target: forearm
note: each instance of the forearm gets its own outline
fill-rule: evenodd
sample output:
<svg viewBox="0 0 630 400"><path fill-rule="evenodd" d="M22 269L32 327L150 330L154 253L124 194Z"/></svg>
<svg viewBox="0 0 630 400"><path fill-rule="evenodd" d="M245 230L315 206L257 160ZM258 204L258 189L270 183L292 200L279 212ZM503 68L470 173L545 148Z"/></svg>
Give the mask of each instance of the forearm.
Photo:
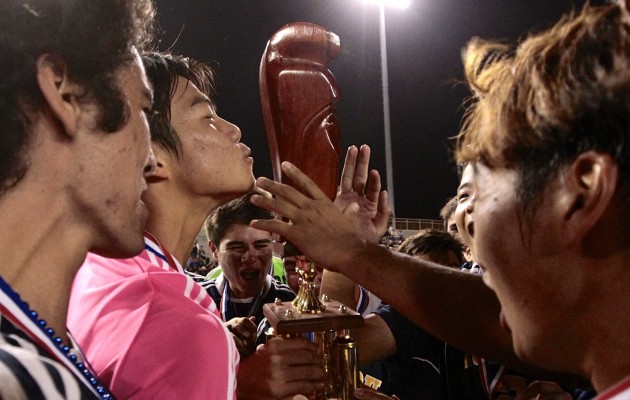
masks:
<svg viewBox="0 0 630 400"><path fill-rule="evenodd" d="M357 302L356 297L356 285L354 281L340 273L329 271L331 270L324 270L322 276L320 292L321 294L325 294L330 298L339 302L356 311Z"/></svg>
<svg viewBox="0 0 630 400"><path fill-rule="evenodd" d="M465 351L499 361L516 359L513 352L509 333L501 328L499 322L500 305L493 292L485 286L479 276L446 268L401 254L390 251L377 245L365 244L351 255L352 264L332 266L345 275L352 281L363 285L412 321L435 336Z"/></svg>
<svg viewBox="0 0 630 400"><path fill-rule="evenodd" d="M369 314L364 321L364 325L361 329L353 330L352 334L358 345L359 365L370 363L396 354L396 341L389 327L381 317L375 314Z"/></svg>

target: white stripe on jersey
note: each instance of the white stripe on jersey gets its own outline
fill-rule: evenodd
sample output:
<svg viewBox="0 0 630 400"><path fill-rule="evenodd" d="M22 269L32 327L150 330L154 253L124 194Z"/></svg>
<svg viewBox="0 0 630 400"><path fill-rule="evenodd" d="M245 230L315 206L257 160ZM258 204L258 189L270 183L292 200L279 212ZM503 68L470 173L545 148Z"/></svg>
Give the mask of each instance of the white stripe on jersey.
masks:
<svg viewBox="0 0 630 400"><path fill-rule="evenodd" d="M66 389L66 394L64 398L71 399L76 398L80 398L81 394L80 389L76 384L76 382L71 375L65 371L60 371L60 375L64 385L65 391Z"/></svg>
<svg viewBox="0 0 630 400"><path fill-rule="evenodd" d="M17 346L22 348L34 354L38 354L38 349L36 345L32 342L21 337L17 335L12 334L8 335L7 334L3 335L0 335L0 342L6 343L10 346L15 346L4 339L9 336L13 340L15 340L18 344Z"/></svg>
<svg viewBox="0 0 630 400"><path fill-rule="evenodd" d="M190 298L190 294L191 294L194 287L195 283L192 279L188 278L187 280L186 278L186 289L185 287L184 295L186 298Z"/></svg>
<svg viewBox="0 0 630 400"><path fill-rule="evenodd" d="M236 398L236 392L235 394L236 384L236 366L235 364L239 361L240 357L237 351L235 352L237 346L228 343L228 355L229 359L228 368L228 373L229 381L227 387L226 399L231 399ZM222 324L223 328L226 332L226 336L229 341L232 337L226 326ZM211 303L215 303L212 300ZM220 317L215 317L218 319Z"/></svg>
<svg viewBox="0 0 630 400"><path fill-rule="evenodd" d="M201 305L202 300L208 296L210 296L202 289L204 288L199 288L199 292L196 297L193 301L198 304ZM192 279L188 278L188 280L192 281ZM193 283L194 285L194 282Z"/></svg>
<svg viewBox="0 0 630 400"><path fill-rule="evenodd" d="M69 372L64 368L60 368L55 364L53 364L37 355L30 352L28 350L17 347L12 347L4 346L2 350L14 356L26 370L27 372L39 386L45 395L47 400L62 400L64 399L58 391L55 384L44 363L49 364L58 371L60 375L66 374ZM71 379L70 386L76 386L76 382L75 379Z"/></svg>
<svg viewBox="0 0 630 400"><path fill-rule="evenodd" d="M11 369L8 368L8 366L0 362L0 381L3 383L0 386L0 398L5 399L25 399L28 397L24 391L18 378Z"/></svg>

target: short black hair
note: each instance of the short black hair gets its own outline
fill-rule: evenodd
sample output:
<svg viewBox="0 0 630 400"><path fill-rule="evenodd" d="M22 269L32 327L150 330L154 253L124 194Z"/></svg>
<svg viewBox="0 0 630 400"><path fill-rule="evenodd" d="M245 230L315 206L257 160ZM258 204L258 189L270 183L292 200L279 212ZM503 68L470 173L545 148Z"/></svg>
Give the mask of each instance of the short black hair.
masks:
<svg viewBox="0 0 630 400"><path fill-rule="evenodd" d="M256 191L253 191L241 197L231 201L219 207L210 214L206 221L205 227L208 239L217 247L224 236L227 229L234 224L243 224L248 225L254 219L275 219L275 215L270 211L251 204L251 196L255 194L261 194Z"/></svg>
<svg viewBox="0 0 630 400"><path fill-rule="evenodd" d="M461 264L463 260L463 247L462 243L447 232L435 229L424 229L404 240L397 249L397 251L410 255L424 254L429 255L444 251L452 251L457 257Z"/></svg>
<svg viewBox="0 0 630 400"><path fill-rule="evenodd" d="M151 139L162 146L177 157L180 157L181 147L180 138L171 126L171 100L178 86L178 77L182 77L192 83L212 101L215 94L215 73L210 66L192 59L171 53L153 52L142 53L142 59L147 76L153 87L154 95L153 113L150 121Z"/></svg>

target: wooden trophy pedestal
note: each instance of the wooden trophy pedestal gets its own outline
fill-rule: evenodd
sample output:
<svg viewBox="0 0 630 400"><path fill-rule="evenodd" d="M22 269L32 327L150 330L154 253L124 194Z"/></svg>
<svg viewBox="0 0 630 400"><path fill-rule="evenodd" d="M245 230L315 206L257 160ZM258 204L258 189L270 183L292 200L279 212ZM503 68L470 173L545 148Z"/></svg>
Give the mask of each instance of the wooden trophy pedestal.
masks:
<svg viewBox="0 0 630 400"><path fill-rule="evenodd" d="M334 331L345 329L354 329L363 327L363 319L360 314L347 308L337 301L333 300L321 302L326 306L325 310L316 313L308 312L300 312L295 309L291 302L283 302L264 304L263 309L264 315L274 329L276 335L282 336L306 333L311 332Z"/></svg>

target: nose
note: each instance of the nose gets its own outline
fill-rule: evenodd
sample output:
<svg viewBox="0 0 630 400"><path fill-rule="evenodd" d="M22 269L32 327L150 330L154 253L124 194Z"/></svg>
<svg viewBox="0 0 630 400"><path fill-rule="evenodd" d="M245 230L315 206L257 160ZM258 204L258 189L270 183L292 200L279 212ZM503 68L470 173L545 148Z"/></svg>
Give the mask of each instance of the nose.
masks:
<svg viewBox="0 0 630 400"><path fill-rule="evenodd" d="M241 137L241 132L240 128L236 125L224 119L219 117L219 118L221 125L221 131L225 132L231 140L235 141L236 142L240 141Z"/></svg>
<svg viewBox="0 0 630 400"><path fill-rule="evenodd" d="M465 212L468 214L472 214L473 212L473 208L476 197L476 193L472 193L465 207Z"/></svg>
<svg viewBox="0 0 630 400"><path fill-rule="evenodd" d="M250 262L256 259L264 250L260 249L258 249L253 245L249 245L246 250L243 254L241 258L242 262Z"/></svg>
<svg viewBox="0 0 630 400"><path fill-rule="evenodd" d="M143 172L144 177L147 178L151 176L155 172L156 168L156 159L152 148L150 148Z"/></svg>

